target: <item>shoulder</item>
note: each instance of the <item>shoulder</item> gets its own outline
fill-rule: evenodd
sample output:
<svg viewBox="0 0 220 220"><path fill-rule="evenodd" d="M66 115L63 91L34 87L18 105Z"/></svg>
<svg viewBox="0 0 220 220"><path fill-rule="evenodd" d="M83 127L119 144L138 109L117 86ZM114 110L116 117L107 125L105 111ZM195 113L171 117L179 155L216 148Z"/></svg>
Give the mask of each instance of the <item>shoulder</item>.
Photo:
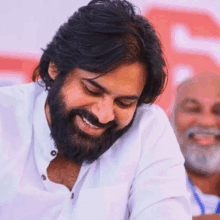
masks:
<svg viewBox="0 0 220 220"><path fill-rule="evenodd" d="M30 129L32 119L34 104L35 106L35 101L38 96L42 91L44 87L40 87L37 83L31 83L27 84L17 85L5 87L0 87L0 101L1 99L0 106L0 137L4 133L12 134L14 129L14 136L20 136L19 133L21 133L24 128Z"/></svg>
<svg viewBox="0 0 220 220"><path fill-rule="evenodd" d="M161 140L165 141L170 138L176 140L168 118L163 110L157 105L153 105L143 104L137 109L132 126L129 129L116 143L118 143L115 146L117 150L121 150L126 149L126 153L131 150L131 152L133 148L137 154L141 154L144 150L148 150L152 148L157 149L153 147Z"/></svg>
<svg viewBox="0 0 220 220"><path fill-rule="evenodd" d="M157 105L153 104L142 104L141 106L137 108L137 114L140 114L146 116L146 115L150 116L149 115L153 116L153 115L157 117L166 117L166 115L163 109Z"/></svg>
<svg viewBox="0 0 220 220"><path fill-rule="evenodd" d="M163 109L156 105L152 104L143 104L137 109L134 122L132 128L136 130L138 129L141 133L146 131L146 129L152 132L156 129L158 134L164 130L167 125L169 126L170 124L169 120L166 114Z"/></svg>
<svg viewBox="0 0 220 220"><path fill-rule="evenodd" d="M0 108L16 109L16 107L21 106L25 109L26 106L28 106L33 103L33 101L38 94L44 90L43 86L42 88L38 83L32 82L34 83L29 83L25 84L17 85L2 87L0 87L0 98L1 102L0 104Z"/></svg>
<svg viewBox="0 0 220 220"><path fill-rule="evenodd" d="M122 145L124 145L126 149L130 148L130 150L134 149L137 154L137 158L140 157L145 157L146 161L153 163L158 158L162 159L166 157L168 158L171 157L176 159L178 163L183 161L183 158L180 152L179 146L175 135L166 113L158 106L154 105L150 105L144 104L138 108L135 117L133 124L129 130L122 136L119 142ZM157 155L157 158L154 156Z"/></svg>
<svg viewBox="0 0 220 220"><path fill-rule="evenodd" d="M179 146L177 140L170 122L166 114L162 108L156 105L147 105L145 104L140 107L137 112L134 124L134 130L139 133L139 136L142 141L142 143L145 143L142 147L148 146L148 150L151 147L155 149L154 147L157 146L159 150L161 147L165 147L165 148L170 150L172 149L176 149L173 151L179 151Z"/></svg>
<svg viewBox="0 0 220 220"><path fill-rule="evenodd" d="M21 84L17 85L2 87L0 87L0 94L1 96L5 96L13 98L20 98L20 95L22 95L22 96L34 94L38 92L41 92L44 88L41 86L36 82L32 82L32 83Z"/></svg>
<svg viewBox="0 0 220 220"><path fill-rule="evenodd" d="M10 160L14 155L18 156L19 152L27 152L23 149L28 149L29 147L32 135L32 121L34 104L36 99L43 89L36 83L25 84L5 87L0 87L0 101L1 99L0 106L0 151L4 151L4 160L1 156L0 166L5 160Z"/></svg>

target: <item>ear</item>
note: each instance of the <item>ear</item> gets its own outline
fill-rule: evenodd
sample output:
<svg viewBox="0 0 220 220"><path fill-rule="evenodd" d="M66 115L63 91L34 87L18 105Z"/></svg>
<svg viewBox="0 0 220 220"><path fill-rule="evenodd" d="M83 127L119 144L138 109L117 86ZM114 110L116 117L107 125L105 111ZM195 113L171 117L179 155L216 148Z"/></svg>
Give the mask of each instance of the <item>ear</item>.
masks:
<svg viewBox="0 0 220 220"><path fill-rule="evenodd" d="M51 78L51 79L55 80L58 74L58 70L56 66L53 62L50 62L49 65L48 69L48 73Z"/></svg>

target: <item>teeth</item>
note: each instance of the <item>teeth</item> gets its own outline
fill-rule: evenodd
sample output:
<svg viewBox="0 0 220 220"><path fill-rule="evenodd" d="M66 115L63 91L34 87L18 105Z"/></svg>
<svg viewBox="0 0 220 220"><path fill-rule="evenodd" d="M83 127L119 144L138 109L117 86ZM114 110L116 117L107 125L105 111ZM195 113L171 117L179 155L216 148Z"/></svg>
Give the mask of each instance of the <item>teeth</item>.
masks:
<svg viewBox="0 0 220 220"><path fill-rule="evenodd" d="M202 139L215 139L215 135L211 134L195 134L194 132L193 137L194 138L199 140Z"/></svg>
<svg viewBox="0 0 220 220"><path fill-rule="evenodd" d="M83 121L88 125L93 128L98 128L98 127L91 124L88 120L83 117L82 116Z"/></svg>
<svg viewBox="0 0 220 220"><path fill-rule="evenodd" d="M195 138L199 139L204 138L214 138L214 135L210 134L194 134Z"/></svg>

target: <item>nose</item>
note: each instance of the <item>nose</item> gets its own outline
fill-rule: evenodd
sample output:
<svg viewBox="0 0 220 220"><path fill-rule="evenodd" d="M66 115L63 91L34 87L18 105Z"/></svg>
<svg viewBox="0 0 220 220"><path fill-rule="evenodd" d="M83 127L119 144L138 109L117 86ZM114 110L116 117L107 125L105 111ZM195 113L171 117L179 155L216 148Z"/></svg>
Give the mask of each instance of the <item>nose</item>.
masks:
<svg viewBox="0 0 220 220"><path fill-rule="evenodd" d="M115 118L114 108L113 104L114 104L112 99L108 97L101 99L98 102L94 103L91 109L92 113L98 118L100 123L105 124L109 122L114 120Z"/></svg>

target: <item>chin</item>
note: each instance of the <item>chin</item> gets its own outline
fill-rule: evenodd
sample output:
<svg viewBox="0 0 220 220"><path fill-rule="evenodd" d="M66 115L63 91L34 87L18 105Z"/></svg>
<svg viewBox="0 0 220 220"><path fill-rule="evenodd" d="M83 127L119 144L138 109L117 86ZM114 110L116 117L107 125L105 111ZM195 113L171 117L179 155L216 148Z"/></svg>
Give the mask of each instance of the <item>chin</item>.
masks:
<svg viewBox="0 0 220 220"><path fill-rule="evenodd" d="M199 175L206 176L211 176L215 174L220 172L220 166L218 163L215 167L215 165L209 165L208 163L204 164L202 164L197 161L190 161L186 159L185 161L185 165L186 169L191 171Z"/></svg>

